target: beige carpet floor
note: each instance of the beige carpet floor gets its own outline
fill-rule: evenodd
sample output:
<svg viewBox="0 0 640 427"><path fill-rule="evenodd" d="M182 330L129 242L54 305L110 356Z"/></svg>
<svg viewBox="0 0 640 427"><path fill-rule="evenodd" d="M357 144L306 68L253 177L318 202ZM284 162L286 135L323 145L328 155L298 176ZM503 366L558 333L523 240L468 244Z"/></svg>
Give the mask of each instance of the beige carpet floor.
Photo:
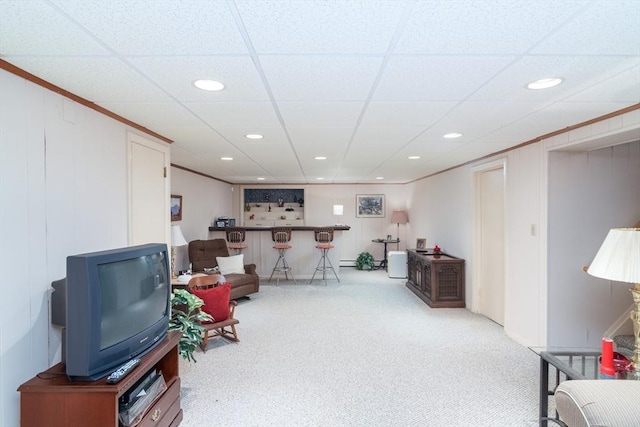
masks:
<svg viewBox="0 0 640 427"><path fill-rule="evenodd" d="M465 426L536 426L538 406L538 358L532 351L508 338L500 326L465 309L431 309L406 288L404 279L389 279L384 271L365 272L343 267L340 272L342 283L317 281L313 284L286 282L277 286L262 280L260 292L247 300L241 300L236 310L240 343L232 343L218 339L210 341L207 353L196 352L197 363L181 362L183 427L224 426Z"/></svg>

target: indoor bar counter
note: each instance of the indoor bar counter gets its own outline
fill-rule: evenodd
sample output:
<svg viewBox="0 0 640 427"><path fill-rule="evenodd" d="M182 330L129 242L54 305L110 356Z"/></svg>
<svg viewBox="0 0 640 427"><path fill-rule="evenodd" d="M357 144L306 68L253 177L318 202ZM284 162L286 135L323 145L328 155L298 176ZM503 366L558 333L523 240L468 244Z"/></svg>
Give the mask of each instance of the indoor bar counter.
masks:
<svg viewBox="0 0 640 427"><path fill-rule="evenodd" d="M340 225L332 226L296 226L286 227L292 230L290 244L292 248L285 253L287 260L292 268L292 272L296 280L310 280L321 257L321 251L315 248L316 244L314 236L314 230L319 227L332 227L334 231L334 238L332 243L335 247L328 251L328 257L339 275L342 233L349 230L350 226ZM278 258L278 251L274 249L271 231L273 227L245 227L246 231L245 244L249 247L243 250L245 264L250 263L256 264L256 269L261 279L268 279ZM220 238L226 239L225 227L209 227L209 239ZM328 280L335 279L330 273L327 277ZM314 279L318 279L317 273ZM283 273L281 279L285 278Z"/></svg>

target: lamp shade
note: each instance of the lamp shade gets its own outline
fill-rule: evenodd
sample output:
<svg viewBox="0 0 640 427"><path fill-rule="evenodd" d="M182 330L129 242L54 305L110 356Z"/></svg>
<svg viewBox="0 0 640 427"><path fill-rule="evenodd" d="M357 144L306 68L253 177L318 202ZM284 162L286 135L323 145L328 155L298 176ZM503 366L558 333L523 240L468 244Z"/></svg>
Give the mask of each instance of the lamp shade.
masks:
<svg viewBox="0 0 640 427"><path fill-rule="evenodd" d="M406 212L404 211L393 211L391 217L391 223L400 224L404 224L408 223L408 217Z"/></svg>
<svg viewBox="0 0 640 427"><path fill-rule="evenodd" d="M179 225L172 225L171 230L171 237L172 245L173 247L184 246L188 244L188 243L184 237L180 227Z"/></svg>
<svg viewBox="0 0 640 427"><path fill-rule="evenodd" d="M344 215L343 214L343 205L333 205L333 215L338 216Z"/></svg>
<svg viewBox="0 0 640 427"><path fill-rule="evenodd" d="M587 271L590 275L608 280L632 283L640 283L640 228L617 228L610 230Z"/></svg>

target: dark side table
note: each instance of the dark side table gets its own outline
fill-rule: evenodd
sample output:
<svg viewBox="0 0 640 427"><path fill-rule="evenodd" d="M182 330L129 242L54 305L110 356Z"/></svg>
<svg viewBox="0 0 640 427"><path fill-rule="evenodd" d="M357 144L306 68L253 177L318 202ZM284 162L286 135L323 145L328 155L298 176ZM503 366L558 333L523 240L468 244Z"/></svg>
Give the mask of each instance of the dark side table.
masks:
<svg viewBox="0 0 640 427"><path fill-rule="evenodd" d="M372 242L376 243L380 243L384 244L384 251L383 258L378 267L378 269L380 269L384 268L386 272L388 266L387 249L387 245L390 243L399 243L400 239L373 239Z"/></svg>

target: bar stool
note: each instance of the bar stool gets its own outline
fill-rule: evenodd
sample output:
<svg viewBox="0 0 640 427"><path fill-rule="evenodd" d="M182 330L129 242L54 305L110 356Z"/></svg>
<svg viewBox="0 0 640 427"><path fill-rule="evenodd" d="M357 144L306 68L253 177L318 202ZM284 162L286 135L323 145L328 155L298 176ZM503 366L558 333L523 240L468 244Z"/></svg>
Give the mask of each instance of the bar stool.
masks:
<svg viewBox="0 0 640 427"><path fill-rule="evenodd" d="M312 283L317 271L322 271L322 278L326 284L326 272L331 270L340 284L340 280L330 260L327 255L328 251L335 247L332 244L334 231L332 227L314 228L314 236L317 243L315 247L321 250L321 257L312 276L310 284Z"/></svg>
<svg viewBox="0 0 640 427"><path fill-rule="evenodd" d="M246 232L246 229L242 227L226 227L226 239L228 243L228 248L234 250L236 254L241 254L243 249L247 249L248 245L244 244Z"/></svg>
<svg viewBox="0 0 640 427"><path fill-rule="evenodd" d="M274 243L273 249L278 250L279 257L273 269L270 277L268 281L270 282L275 272L277 272L277 284L279 283L280 273L284 271L285 277L288 281L288 273L291 272L291 268L285 256L286 250L293 248L289 243L291 239L291 228L275 227L272 230L272 239ZM291 279L296 283L297 283L292 273L291 274Z"/></svg>

